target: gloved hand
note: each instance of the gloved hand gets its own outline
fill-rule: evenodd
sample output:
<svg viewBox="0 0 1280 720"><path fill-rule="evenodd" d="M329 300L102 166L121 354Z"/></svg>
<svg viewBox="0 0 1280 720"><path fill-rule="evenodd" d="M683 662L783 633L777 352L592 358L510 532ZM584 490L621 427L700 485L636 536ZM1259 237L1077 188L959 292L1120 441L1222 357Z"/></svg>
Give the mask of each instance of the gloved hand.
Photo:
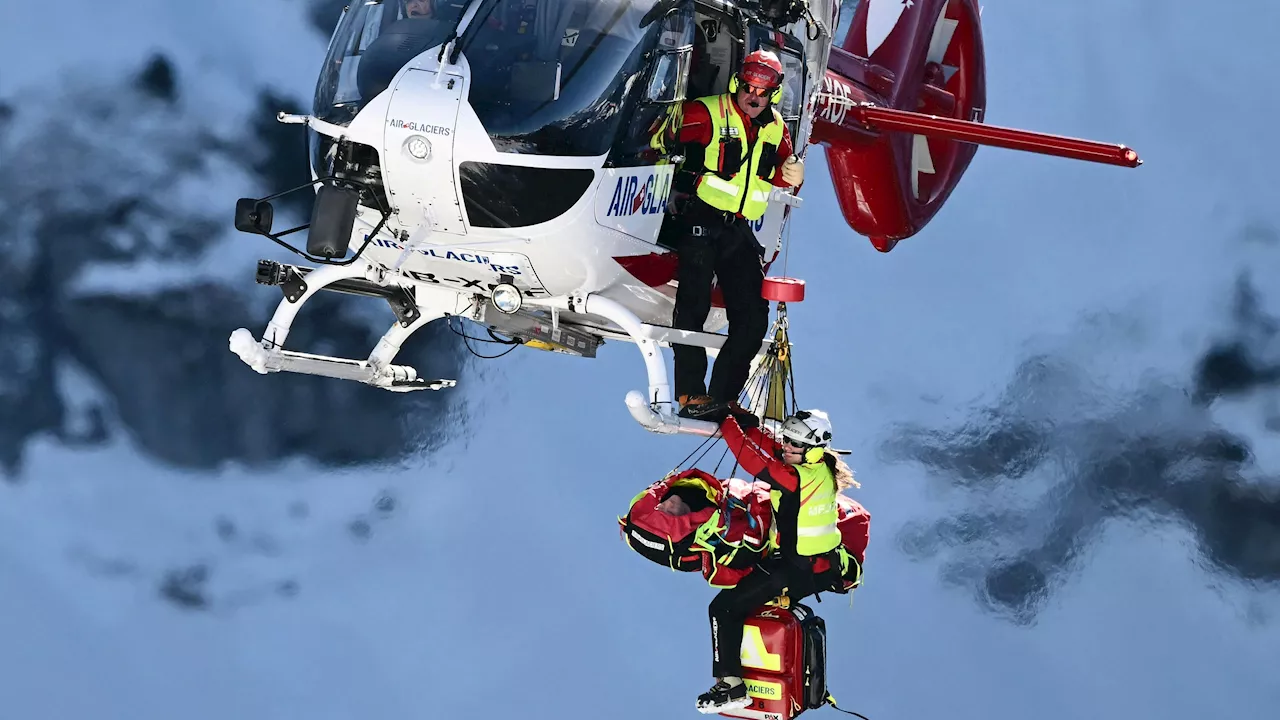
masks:
<svg viewBox="0 0 1280 720"><path fill-rule="evenodd" d="M759 427L759 417L747 410L743 408L735 401L731 401L727 403L729 412L725 419L726 420L731 417L735 419L743 430L751 428Z"/></svg>
<svg viewBox="0 0 1280 720"><path fill-rule="evenodd" d="M792 187L797 187L803 182L804 174L804 166L793 154L782 167L781 171L783 179Z"/></svg>

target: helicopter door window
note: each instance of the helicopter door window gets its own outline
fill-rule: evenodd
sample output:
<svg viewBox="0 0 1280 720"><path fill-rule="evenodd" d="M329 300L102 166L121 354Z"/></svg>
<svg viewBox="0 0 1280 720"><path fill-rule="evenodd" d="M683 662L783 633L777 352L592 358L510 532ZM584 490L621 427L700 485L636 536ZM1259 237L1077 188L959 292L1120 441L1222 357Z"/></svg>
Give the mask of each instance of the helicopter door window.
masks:
<svg viewBox="0 0 1280 720"><path fill-rule="evenodd" d="M788 122L798 120L802 109L801 104L806 68L802 59L797 55L784 51L779 56L784 68L785 77L784 82L783 96L780 104L779 111Z"/></svg>
<svg viewBox="0 0 1280 720"><path fill-rule="evenodd" d="M682 9L665 17L660 28L655 58L650 65L650 71L645 91L645 101L655 103L666 103L679 102L685 100L687 83L695 39L692 6L686 4Z"/></svg>
<svg viewBox="0 0 1280 720"><path fill-rule="evenodd" d="M698 20L699 31L705 38L704 57L699 60L700 65L705 62L709 69L706 76L707 84L703 91L699 92L694 96L714 95L728 92L728 84L733 72L735 49L734 27L730 21L717 15L699 15ZM696 71L701 77L702 71Z"/></svg>
<svg viewBox="0 0 1280 720"><path fill-rule="evenodd" d="M677 102L684 99L686 92L686 80L688 76L689 56L686 52L674 54L662 54L656 60L646 86L645 100L649 102L660 103Z"/></svg>

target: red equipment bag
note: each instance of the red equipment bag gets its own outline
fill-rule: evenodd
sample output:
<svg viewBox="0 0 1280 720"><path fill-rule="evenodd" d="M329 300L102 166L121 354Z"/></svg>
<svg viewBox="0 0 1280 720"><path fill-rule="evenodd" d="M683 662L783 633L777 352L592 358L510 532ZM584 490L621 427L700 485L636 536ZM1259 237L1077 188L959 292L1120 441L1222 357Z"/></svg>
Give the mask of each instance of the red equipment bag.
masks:
<svg viewBox="0 0 1280 720"><path fill-rule="evenodd" d="M807 710L819 708L827 703L826 674L826 631L824 621L803 604L793 604L789 609L765 605L746 621L741 652L744 679L751 704L744 709L725 711L722 716L757 720L792 720Z"/></svg>
<svg viewBox="0 0 1280 720"><path fill-rule="evenodd" d="M832 592L844 594L861 584L862 567L869 538L870 515L860 503L842 494L837 496L838 514L837 526L841 532L842 542L837 549L840 560L840 567L834 569L826 557L819 557L814 560L813 571L818 577L819 592Z"/></svg>
<svg viewBox="0 0 1280 720"><path fill-rule="evenodd" d="M862 564L869 541L869 526L871 518L870 514L860 503L840 493L837 498L839 516L837 523L842 536L842 542L846 549Z"/></svg>
<svg viewBox="0 0 1280 720"><path fill-rule="evenodd" d="M633 550L654 562L678 571L694 572L702 569L705 552L691 550L698 528L717 514L722 486L717 478L695 467L681 472L668 475L633 498L627 516L618 518L622 537Z"/></svg>

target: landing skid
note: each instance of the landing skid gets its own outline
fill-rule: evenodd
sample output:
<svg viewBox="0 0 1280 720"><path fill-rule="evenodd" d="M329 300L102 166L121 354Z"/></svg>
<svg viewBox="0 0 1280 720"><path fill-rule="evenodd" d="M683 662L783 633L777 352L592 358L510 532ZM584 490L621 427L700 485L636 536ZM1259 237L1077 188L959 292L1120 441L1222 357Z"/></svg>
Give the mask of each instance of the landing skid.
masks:
<svg viewBox="0 0 1280 720"><path fill-rule="evenodd" d="M278 306L260 341L246 328L236 329L229 338L229 349L257 373L292 372L355 381L397 392L436 390L456 386L456 380L420 378L415 368L391 363L409 336L430 322L460 312L460 306L470 301L456 293L390 282L390 273L369 264L329 265L313 270L263 260L259 264L257 279L260 284L280 286L285 296ZM359 360L289 351L283 348L291 326L303 304L321 289L387 299L398 320L381 338L367 359Z"/></svg>
<svg viewBox="0 0 1280 720"><path fill-rule="evenodd" d="M256 279L259 284L279 287L284 294L260 341L246 328L236 329L229 338L229 349L257 373L290 372L354 381L396 392L454 388L456 380L421 378L414 367L391 363L410 335L437 319L464 315L518 338L523 343L539 347L562 338L560 332L550 328L548 336L522 337L510 328L528 328L531 323L512 323L516 316L499 314L486 318L493 305L485 294L470 295L419 283L379 265L361 261L348 265L327 265L314 269L260 260ZM646 367L648 393L634 390L626 394L625 403L632 417L645 429L660 434L688 434L711 438L720 432L717 423L678 417L661 348L677 343L699 346L715 353L726 337L715 333L683 331L642 323L634 313L612 299L594 294L525 298L522 305L551 311L551 326L579 338L573 345L581 348L585 337L598 344L606 338L629 341L639 348ZM386 299L398 320L382 337L367 359L349 359L285 350L284 345L296 316L307 300L322 290ZM561 310L603 318L622 332L558 321ZM594 345L580 354L594 358Z"/></svg>

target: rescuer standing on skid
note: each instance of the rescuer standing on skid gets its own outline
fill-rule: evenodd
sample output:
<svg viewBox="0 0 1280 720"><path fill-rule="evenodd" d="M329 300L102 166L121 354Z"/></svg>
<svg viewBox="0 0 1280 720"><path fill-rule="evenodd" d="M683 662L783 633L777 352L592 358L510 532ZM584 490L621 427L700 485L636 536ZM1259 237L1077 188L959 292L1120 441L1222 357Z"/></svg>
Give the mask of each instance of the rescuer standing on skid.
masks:
<svg viewBox="0 0 1280 720"><path fill-rule="evenodd" d="M775 106L782 99L783 66L774 52L759 49L746 56L739 72L730 79L728 94L702 97L685 103L675 141L685 152L684 172L694 174L692 194L678 221L683 224L679 248L678 285L672 323L676 329L702 331L710 310L713 275L719 282L728 319L728 336L715 362L709 386L705 384L707 357L704 348L673 343L675 393L681 405L679 416L719 421L733 409L749 375L750 363L762 344L768 328L768 303L762 296L764 250L748 223L764 216L773 187L799 186L803 180L803 167L793 155L790 134Z"/></svg>

